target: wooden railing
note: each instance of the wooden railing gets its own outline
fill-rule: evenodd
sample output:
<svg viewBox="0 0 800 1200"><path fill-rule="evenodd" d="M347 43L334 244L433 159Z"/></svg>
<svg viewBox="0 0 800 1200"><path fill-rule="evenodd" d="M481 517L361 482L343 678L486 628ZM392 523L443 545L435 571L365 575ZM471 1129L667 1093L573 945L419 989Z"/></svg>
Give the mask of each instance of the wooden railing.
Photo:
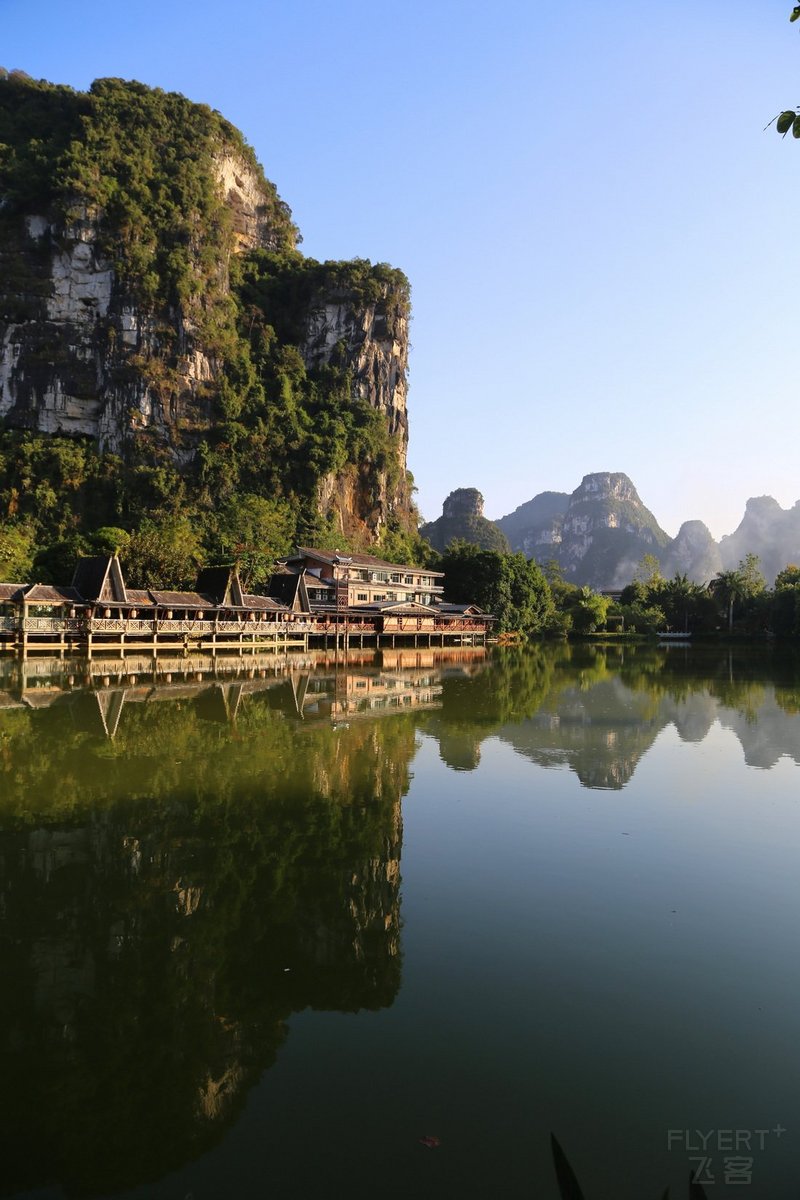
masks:
<svg viewBox="0 0 800 1200"><path fill-rule="evenodd" d="M140 619L104 618L92 618L87 625L90 633L132 633L153 634L153 621Z"/></svg>
<svg viewBox="0 0 800 1200"><path fill-rule="evenodd" d="M0 632L22 631L29 634L106 634L150 636L163 634L208 637L215 634L276 638L306 633L318 635L371 635L377 632L403 634L487 633L491 624L478 618L432 619L428 617L386 617L381 628L380 619L349 620L345 618L311 619L301 614L295 619L284 621L271 614L264 621L259 615L255 620L172 619L146 619L66 617L0 617Z"/></svg>
<svg viewBox="0 0 800 1200"><path fill-rule="evenodd" d="M86 622L84 618L54 617L25 617L22 622L22 628L24 632L45 632L62 633L71 632L82 633L86 632Z"/></svg>
<svg viewBox="0 0 800 1200"><path fill-rule="evenodd" d="M213 631L213 622L205 620L185 619L156 619L154 624L156 633L209 633Z"/></svg>

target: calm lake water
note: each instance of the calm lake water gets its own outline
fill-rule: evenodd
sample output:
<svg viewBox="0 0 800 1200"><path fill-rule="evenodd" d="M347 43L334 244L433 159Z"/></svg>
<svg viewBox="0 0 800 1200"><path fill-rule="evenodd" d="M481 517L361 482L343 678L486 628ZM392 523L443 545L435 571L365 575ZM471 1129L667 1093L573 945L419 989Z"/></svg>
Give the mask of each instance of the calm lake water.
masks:
<svg viewBox="0 0 800 1200"><path fill-rule="evenodd" d="M559 1200L550 1136L554 1132L588 1200L689 1197L689 1172L698 1173L707 1196L797 1200L800 1189L800 664L776 653L559 646L508 651L275 657L77 663L0 661L0 1194L209 1200L219 1197L502 1197Z"/></svg>

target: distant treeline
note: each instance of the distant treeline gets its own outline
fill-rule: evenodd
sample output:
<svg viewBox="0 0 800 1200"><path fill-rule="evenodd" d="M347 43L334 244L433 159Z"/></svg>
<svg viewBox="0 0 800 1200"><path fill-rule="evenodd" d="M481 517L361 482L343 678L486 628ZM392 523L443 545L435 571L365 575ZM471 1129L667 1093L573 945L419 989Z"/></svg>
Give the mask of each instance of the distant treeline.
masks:
<svg viewBox="0 0 800 1200"><path fill-rule="evenodd" d="M446 599L468 599L498 616L498 633L514 631L533 636L587 634L610 632L626 636L653 635L663 631L682 632L699 635L719 633L749 636L800 637L800 565L788 564L776 577L774 588L768 589L756 555L748 554L735 570L722 571L706 584L696 584L680 573L667 580L660 572L657 558L646 555L617 599L565 581L560 565L553 560L541 566L521 553L507 554L455 543L439 561L445 576Z"/></svg>

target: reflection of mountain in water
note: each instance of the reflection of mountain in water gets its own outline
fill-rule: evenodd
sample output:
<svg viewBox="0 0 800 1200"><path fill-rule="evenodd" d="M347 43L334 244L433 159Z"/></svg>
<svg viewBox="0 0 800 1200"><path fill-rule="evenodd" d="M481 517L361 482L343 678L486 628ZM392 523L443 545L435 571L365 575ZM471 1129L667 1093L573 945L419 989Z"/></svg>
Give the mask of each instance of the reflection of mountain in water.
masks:
<svg viewBox="0 0 800 1200"><path fill-rule="evenodd" d="M59 1179L70 1194L109 1191L154 1179L205 1149L234 1119L250 1086L278 1052L290 1014L307 1006L346 1011L391 1005L400 983L399 908L401 803L415 746L415 727L406 715L392 722L306 728L295 709L291 720L269 703L279 688L249 692L245 703L228 689L180 684L171 702L119 704L120 691L80 692L43 707L19 707L0 714L2 809L0 903L0 1052L4 1190L11 1191Z"/></svg>
<svg viewBox="0 0 800 1200"><path fill-rule="evenodd" d="M746 763L750 766L762 768L772 768L782 757L788 757L800 766L800 723L796 713L785 709L780 703L774 687L769 685L763 688L763 697L756 711L749 709L719 709L719 720L723 727L731 730L738 738L742 746Z"/></svg>
<svg viewBox="0 0 800 1200"><path fill-rule="evenodd" d="M621 788L631 777L639 760L648 750L663 725L648 694L632 691L615 678L598 682L586 691L574 686L560 690L554 701L545 701L539 713L517 725L503 725L497 734L525 756L546 767L567 765L576 772L584 786L592 788Z"/></svg>
<svg viewBox="0 0 800 1200"><path fill-rule="evenodd" d="M486 673L443 680L441 708L424 718L424 727L438 739L441 758L453 770L472 770L480 764L482 740L490 734L498 736L519 753L544 767L567 767L575 771L584 787L600 789L622 789L663 729L673 726L682 742L702 742L715 722L736 733L749 766L771 766L785 755L800 763L800 692L794 684L799 672L791 662L771 660L768 653L680 652L645 647L599 648L578 645L511 650L496 656Z"/></svg>
<svg viewBox="0 0 800 1200"><path fill-rule="evenodd" d="M307 655L216 661L205 659L0 663L0 1027L4 1185L7 1191L58 1179L70 1194L111 1191L161 1176L211 1145L233 1121L250 1087L278 1053L290 1014L306 1007L350 1011L391 1005L400 983L399 886L401 810L419 729L436 738L443 761L457 771L478 767L483 739L495 735L541 767L566 766L589 788L623 788L661 731L672 725L684 741L701 741L716 720L738 737L750 765L771 766L784 754L800 764L800 696L792 669L778 674L766 659L560 646L527 648L498 653L413 651L342 658Z"/></svg>
<svg viewBox="0 0 800 1200"><path fill-rule="evenodd" d="M716 721L738 737L748 766L771 767L784 756L800 764L800 723L797 719L792 690L775 683L734 677L729 666L726 675L690 679L671 676L668 661L657 675L633 673L626 683L622 674L601 675L594 680L571 682L567 673L557 672L538 712L524 721L503 724L496 733L523 755L545 767L567 766L574 770L585 787L601 789L620 789L631 779L638 764L664 729L672 725L683 742L702 742Z"/></svg>

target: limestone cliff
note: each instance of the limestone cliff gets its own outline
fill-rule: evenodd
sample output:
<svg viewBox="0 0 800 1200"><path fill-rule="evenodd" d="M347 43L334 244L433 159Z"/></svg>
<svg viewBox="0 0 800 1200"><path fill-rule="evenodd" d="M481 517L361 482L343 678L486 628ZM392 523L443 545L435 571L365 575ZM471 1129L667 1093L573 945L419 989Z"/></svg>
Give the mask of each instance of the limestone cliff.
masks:
<svg viewBox="0 0 800 1200"><path fill-rule="evenodd" d="M779 571L789 563L800 563L800 501L786 511L770 495L748 499L743 520L733 533L716 542L702 520L684 521L675 539L670 539L642 503L630 479L624 474L602 473L585 476L580 487L571 496L553 492L541 493L495 523L507 536L512 547L541 562L555 558L571 582L605 588L621 588L630 582L643 554L652 554L659 560L661 573L670 578L679 573L700 584L708 583L720 570L734 569L749 552L756 555L770 587Z"/></svg>
<svg viewBox="0 0 800 1200"><path fill-rule="evenodd" d="M338 287L318 293L310 304L299 349L310 372L343 363L350 377L353 396L383 416L394 447L392 460L376 472L370 464L350 463L345 467L327 472L321 481L318 500L321 511L331 517L345 537L357 541L368 541L378 534L391 516L398 516L403 523L410 523L412 511L406 469L408 440L407 387L409 332L406 311L392 311L388 286L381 298L365 301L351 290Z"/></svg>
<svg viewBox="0 0 800 1200"><path fill-rule="evenodd" d="M482 494L475 488L462 488L451 492L444 502L442 516L435 521L423 525L420 529L421 536L427 539L435 549L444 552L452 541L461 540L486 549L508 552L510 548L507 539L494 523L484 517L484 500Z"/></svg>
<svg viewBox="0 0 800 1200"><path fill-rule="evenodd" d="M701 520L685 521L674 540L670 543L661 559L662 573L669 579L677 573L685 575L693 581L702 584L707 583L723 568L719 548L708 528Z"/></svg>
<svg viewBox="0 0 800 1200"><path fill-rule="evenodd" d="M97 80L88 94L15 77L0 79L0 332L0 413L6 429L86 439L128 463L166 463L201 483L213 458L217 476L233 481L244 458L243 484L250 493L285 497L309 522L313 509L369 542L393 516L408 523L410 507L406 468L407 428L408 286L401 273L365 264L317 264L300 256L292 216L238 131L209 109L178 96L115 80ZM284 411L289 390L292 410L306 409L304 437L280 440L290 419ZM312 430L322 407L334 423L329 450L320 452Z"/></svg>
<svg viewBox="0 0 800 1200"><path fill-rule="evenodd" d="M727 569L734 569L747 553L754 553L759 557L761 570L771 586L777 573L790 563L800 564L800 500L790 510L784 510L770 495L748 499L744 515L737 529L730 535L721 537L719 551L723 567Z"/></svg>
<svg viewBox="0 0 800 1200"><path fill-rule="evenodd" d="M567 580L582 585L587 584L597 588L613 588L624 575L623 583L629 580L638 561L647 553L659 553L669 540L651 512L643 504L631 480L623 473L600 472L584 476L581 484L571 495L565 509L561 511L560 493L546 493L554 500L549 504L536 505L541 496L499 522L500 527L513 529L512 549L518 548L542 562L553 559L559 563ZM529 525L518 517L527 508L531 509L537 524ZM550 510L552 515L542 517L541 510Z"/></svg>
<svg viewBox="0 0 800 1200"><path fill-rule="evenodd" d="M513 549L522 551L527 557L541 559L549 554L548 548L558 540L562 519L569 505L570 495L566 493L548 491L539 494L529 501L521 505L512 513L500 519L496 524L508 539Z"/></svg>

